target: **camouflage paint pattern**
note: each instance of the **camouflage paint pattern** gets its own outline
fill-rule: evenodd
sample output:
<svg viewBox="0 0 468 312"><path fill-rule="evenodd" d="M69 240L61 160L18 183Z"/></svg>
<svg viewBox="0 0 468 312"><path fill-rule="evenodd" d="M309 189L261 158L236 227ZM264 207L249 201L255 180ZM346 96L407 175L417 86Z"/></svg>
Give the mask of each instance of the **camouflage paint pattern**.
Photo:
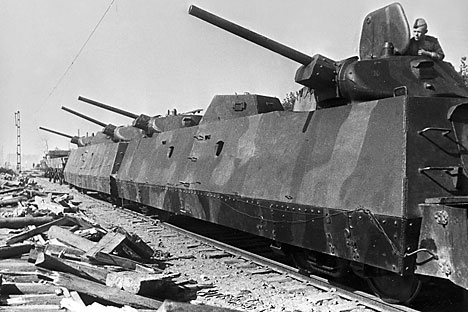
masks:
<svg viewBox="0 0 468 312"><path fill-rule="evenodd" d="M95 191L110 195L111 193L110 178L118 169L121 160L125 152L128 143L124 142L119 143L109 142L105 142L77 148L71 151L67 164L64 171L65 181L70 184L86 190Z"/></svg>
<svg viewBox="0 0 468 312"><path fill-rule="evenodd" d="M417 249L420 212L418 205L427 197L466 193L466 187L461 190L454 188L452 177L443 172L420 173L418 169L430 166L459 166L460 159L454 143L438 133L430 131L423 136L417 132L427 127L451 127L445 115L451 106L460 103L461 99L417 98L402 96L310 112L286 112L278 111L222 120L203 119L198 126L160 133L158 136L131 141L116 177L119 197L176 213L188 215L246 231L282 242L377 266L402 274L410 274L414 268L414 257L405 257L405 253ZM239 100L239 96L233 96L232 102Z"/></svg>
<svg viewBox="0 0 468 312"><path fill-rule="evenodd" d="M361 39L361 61L356 56L337 62L319 54L311 57L193 6L188 13L302 64L296 73L295 81L314 91L316 112L286 112L274 107L277 101L254 95L219 96L210 106L200 121L181 128L175 119L153 119L159 133L150 137L136 137L130 141L120 167L109 180L118 197L152 207L209 221L256 234L287 244L301 247L381 268L404 275L418 273L448 278L467 289L468 282L461 275L466 276L467 215L464 208L437 202L423 203L432 198L458 198L465 204L468 191L466 174L468 122L447 118L454 106L466 103L468 90L450 63L435 62L426 57L396 56L387 42L395 43L394 47L403 53L409 39L406 18L400 4L393 4L366 16ZM99 188L89 180L93 176L101 176L106 185L104 166L95 166L91 160L85 158L83 167L71 168L76 182ZM112 153L101 147L94 147L103 163L118 163ZM89 154L77 153L73 162L79 164L80 157L90 158ZM424 253L433 254L433 258L420 261ZM461 274L453 274L454 268L461 265ZM401 25L405 26L405 31L396 31Z"/></svg>

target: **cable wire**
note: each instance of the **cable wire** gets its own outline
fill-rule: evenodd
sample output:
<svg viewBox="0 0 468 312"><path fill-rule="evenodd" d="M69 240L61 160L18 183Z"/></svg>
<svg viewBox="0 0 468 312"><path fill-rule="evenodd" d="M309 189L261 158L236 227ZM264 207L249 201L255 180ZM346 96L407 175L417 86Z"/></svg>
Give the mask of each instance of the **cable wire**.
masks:
<svg viewBox="0 0 468 312"><path fill-rule="evenodd" d="M94 28L80 49L72 61L58 81L49 94L46 100L47 103L47 101L52 95L61 83L72 67L90 40L105 17L116 0L112 0L108 7Z"/></svg>

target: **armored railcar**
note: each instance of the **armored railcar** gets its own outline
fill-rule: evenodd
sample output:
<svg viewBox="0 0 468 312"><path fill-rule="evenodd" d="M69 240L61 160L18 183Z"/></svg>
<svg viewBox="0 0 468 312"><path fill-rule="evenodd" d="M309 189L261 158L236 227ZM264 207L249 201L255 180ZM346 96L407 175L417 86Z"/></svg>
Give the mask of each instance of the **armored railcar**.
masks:
<svg viewBox="0 0 468 312"><path fill-rule="evenodd" d="M422 275L448 279L468 290L467 243L467 203L468 89L450 64L421 56L404 55L409 45L409 27L402 7L396 3L371 13L364 18L359 55L338 62L321 55L309 56L193 6L189 13L302 64L296 73L295 81L304 86L308 102L292 111L284 111L278 99L254 94L216 96L201 119L189 124L176 122L149 135L138 136L130 140L118 170L110 181L118 197L144 205L213 222L269 238L294 258L297 265L308 271L317 271L334 276L342 276L350 269L368 280L370 287L386 301L410 302L420 290Z"/></svg>
<svg viewBox="0 0 468 312"><path fill-rule="evenodd" d="M400 4L393 4L365 16L361 41L360 58L354 57L337 62L320 55L310 57L193 6L189 13L301 63L294 79L313 94L313 111L282 112L277 99L252 95L216 96L199 124L190 128L169 130L151 138L143 137L131 142L115 180L120 197L154 207L214 222L270 238L295 257L297 264L310 271L314 270L338 276L351 267L357 273L367 278L372 288L385 299L402 302L409 302L419 290L420 282L417 273L448 278L464 288L468 288L467 274L452 274L454 264L464 263L464 257L447 245L448 226L433 221L433 213L445 215L456 212L439 213L448 199L438 201L433 198L446 198L463 203L467 194L465 159L467 90L450 64L434 61L426 57L404 55L409 43L409 26ZM456 210L462 214L466 220L466 210Z"/></svg>
<svg viewBox="0 0 468 312"><path fill-rule="evenodd" d="M127 147L129 140L142 135L142 131L134 127L128 126L124 126L118 127L111 124L106 124L100 121L75 111L66 107L61 107L66 111L103 127L102 132L99 132L88 139L87 143L70 152L70 160L64 170L64 175L67 182L84 190L95 191L107 195L113 195L113 191L111 188L111 180L113 176L119 168L121 160Z"/></svg>

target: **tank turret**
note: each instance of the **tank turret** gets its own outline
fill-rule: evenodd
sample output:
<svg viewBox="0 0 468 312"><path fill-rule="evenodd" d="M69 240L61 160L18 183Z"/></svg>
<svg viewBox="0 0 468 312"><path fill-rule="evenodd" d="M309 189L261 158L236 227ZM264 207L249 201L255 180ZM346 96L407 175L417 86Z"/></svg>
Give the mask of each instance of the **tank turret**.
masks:
<svg viewBox="0 0 468 312"><path fill-rule="evenodd" d="M468 97L468 90L464 85L459 76L450 63L439 61L435 61L425 56L407 56L403 55L409 47L410 34L408 23L404 11L399 3L394 3L371 13L366 16L363 26L360 43L360 58L356 56L340 61L336 61L319 54L309 56L301 52L265 37L254 32L192 5L189 9L189 14L290 59L301 64L295 75L295 82L313 90L318 108L347 104L353 102L367 101L402 95L429 97L449 96L454 97Z"/></svg>
<svg viewBox="0 0 468 312"><path fill-rule="evenodd" d="M153 117L143 114L138 115L106 104L87 98L80 96L79 95L78 100L116 113L134 119L132 125L135 127L144 131L146 135L150 136L155 133L162 132L157 127L156 128L153 121L152 123L152 119L159 117L159 115Z"/></svg>
<svg viewBox="0 0 468 312"><path fill-rule="evenodd" d="M127 141L139 135L141 135L141 131L133 127L121 127L123 126L118 127L114 125L110 124L105 124L105 123L93 118L63 106L62 105L62 109L84 119L103 127L102 133L110 137L114 141Z"/></svg>
<svg viewBox="0 0 468 312"><path fill-rule="evenodd" d="M46 128L43 127L39 127L39 129L52 133L65 137L69 138L71 139L71 143L75 144L80 147L85 145L83 141L80 137L76 136L73 136L60 132Z"/></svg>
<svg viewBox="0 0 468 312"><path fill-rule="evenodd" d="M195 115L202 111L202 109L196 109L179 115L175 109L172 113L168 112L168 115L163 117L158 115L151 117L147 115L143 114L138 115L103 103L80 96L77 99L86 103L132 118L134 118L132 125L136 128L143 130L147 136L152 136L153 134L171 130L183 127L188 127L197 125L200 121L202 115Z"/></svg>

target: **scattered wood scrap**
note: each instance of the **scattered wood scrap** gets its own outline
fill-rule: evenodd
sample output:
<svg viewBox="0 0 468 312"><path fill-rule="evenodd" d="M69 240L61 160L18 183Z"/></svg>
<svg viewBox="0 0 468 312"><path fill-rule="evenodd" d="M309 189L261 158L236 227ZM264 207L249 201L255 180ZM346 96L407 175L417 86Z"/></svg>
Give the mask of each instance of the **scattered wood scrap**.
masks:
<svg viewBox="0 0 468 312"><path fill-rule="evenodd" d="M109 287L69 273L59 273L57 278L53 281L56 284L76 291L82 293L95 297L120 305L128 305L137 308L158 309L162 302L154 299L133 294L113 287Z"/></svg>
<svg viewBox="0 0 468 312"><path fill-rule="evenodd" d="M75 201L69 193L43 192L34 180L23 177L20 181L0 180L0 217L36 217L45 216L58 217L67 212L74 212L78 211L79 202Z"/></svg>
<svg viewBox="0 0 468 312"><path fill-rule="evenodd" d="M29 243L25 243L23 244L17 244L9 246L0 246L0 259L10 258L18 256L22 256L21 255L29 252L34 246L33 244Z"/></svg>
<svg viewBox="0 0 468 312"><path fill-rule="evenodd" d="M69 218L65 217L55 220L51 220L42 224L42 225L21 233L13 236L6 240L6 243L9 245L20 242L49 230L51 226L60 225L64 225L70 222ZM24 218L22 225L23 228L27 225L38 225L38 223L34 220L41 219L39 216L35 218Z"/></svg>
<svg viewBox="0 0 468 312"><path fill-rule="evenodd" d="M43 192L36 188L28 188L27 184L5 183L0 187L0 205L8 199L10 207L3 206L0 210L0 252L0 310L15 310L20 306L29 310L67 311L105 311L109 307L123 311L151 310L156 311L234 311L207 306L198 306L163 300L170 299L179 301L193 299L199 287L195 284L188 285L176 280L180 273L166 272L162 269L165 265L158 255L161 251L155 251L137 235L126 231L120 227L105 229L76 209L78 202L72 200L72 196L64 193Z"/></svg>

